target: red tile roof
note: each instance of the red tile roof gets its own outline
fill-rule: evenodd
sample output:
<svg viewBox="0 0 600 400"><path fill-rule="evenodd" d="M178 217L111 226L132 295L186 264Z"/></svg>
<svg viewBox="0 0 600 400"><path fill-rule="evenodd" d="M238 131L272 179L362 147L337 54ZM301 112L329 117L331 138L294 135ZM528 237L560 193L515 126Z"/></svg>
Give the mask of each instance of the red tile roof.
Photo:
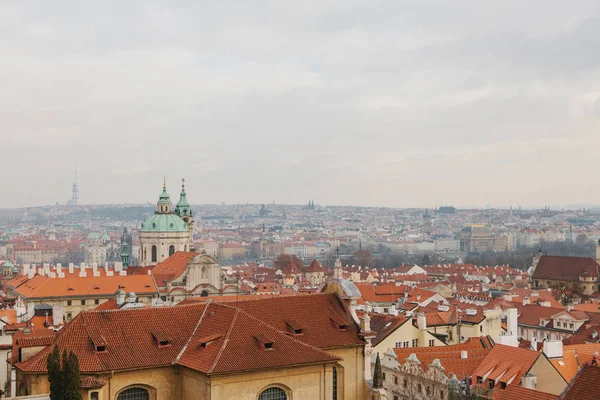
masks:
<svg viewBox="0 0 600 400"><path fill-rule="evenodd" d="M323 348L332 347L359 346L364 343L358 335L358 328L334 295L325 294L246 301L235 304L209 303L198 303L160 308L141 308L101 311L83 311L58 333L54 342L61 349L71 349L78 355L82 374L116 370L172 365L176 363L209 374L306 364L335 362L338 358L314 346L316 344ZM46 360L52 346L48 347L17 366L20 370L32 372L45 372ZM293 319L304 330L299 336L291 336L288 322ZM273 341L273 349L265 349L255 338L263 336ZM346 330L340 330L331 322L330 317L338 318L349 324ZM106 346L106 351L96 351L95 346ZM162 340L168 340L168 345L158 345Z"/></svg>
<svg viewBox="0 0 600 400"><path fill-rule="evenodd" d="M187 252L177 251L162 262L156 265L157 266L151 270L155 278L157 283L160 287L164 286L163 280L170 281L180 276L184 273L189 261L199 254L194 252Z"/></svg>
<svg viewBox="0 0 600 400"><path fill-rule="evenodd" d="M87 277L83 277L68 275L63 278L49 278L48 276L36 275L31 279L27 279L23 281L19 278L10 281L4 284L17 293L25 298L31 299L36 298L73 297L90 296L112 296L120 287L127 292L134 292L137 294L153 294L159 292L151 275L129 276L130 275L121 276L119 275L94 277L89 275Z"/></svg>
<svg viewBox="0 0 600 400"><path fill-rule="evenodd" d="M235 306L283 332L291 332L286 320L293 319L304 327L302 336L298 338L304 342L316 347L324 349L351 345L360 346L365 343L358 336L360 329L351 316L347 313L336 294L313 294L302 296L267 298L243 301L243 295ZM334 316L346 322L348 326L347 330L341 332L331 321L329 316Z"/></svg>
<svg viewBox="0 0 600 400"><path fill-rule="evenodd" d="M522 375L528 372L531 367L541 353L526 349L497 344L492 349L473 373L473 382L477 381L477 376L482 377L489 373L487 379L497 379L502 382L513 385L519 385Z"/></svg>
<svg viewBox="0 0 600 400"><path fill-rule="evenodd" d="M588 365L584 365L560 397L561 400L596 400L599 398L600 372L600 367Z"/></svg>
<svg viewBox="0 0 600 400"><path fill-rule="evenodd" d="M492 400L521 400L525 399L530 400L556 400L558 397L555 395L534 390L528 389L518 386L509 385L504 389L497 389L492 392Z"/></svg>
<svg viewBox="0 0 600 400"><path fill-rule="evenodd" d="M421 362L421 367L426 371L434 359L438 359L444 368L444 372L449 379L454 374L459 380L472 375L474 371L490 351L492 346L488 339L484 338L471 338L462 344L436 347L396 348L394 350L400 364L404 364L405 360L413 352ZM461 358L461 352L466 351L467 358Z"/></svg>
<svg viewBox="0 0 600 400"><path fill-rule="evenodd" d="M538 264L533 274L533 279L546 279L570 281L579 281L579 276L599 277L600 266L597 261L590 257L547 256L547 255L541 256Z"/></svg>
<svg viewBox="0 0 600 400"><path fill-rule="evenodd" d="M305 272L310 273L322 272L326 271L324 269L319 263L316 259L314 259L307 269L306 268Z"/></svg>

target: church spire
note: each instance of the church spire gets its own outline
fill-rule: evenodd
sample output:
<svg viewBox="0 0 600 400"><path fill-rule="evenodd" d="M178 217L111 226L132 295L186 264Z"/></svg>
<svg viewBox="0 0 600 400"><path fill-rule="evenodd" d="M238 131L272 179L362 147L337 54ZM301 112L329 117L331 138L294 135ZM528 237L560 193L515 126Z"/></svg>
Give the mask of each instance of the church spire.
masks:
<svg viewBox="0 0 600 400"><path fill-rule="evenodd" d="M167 176L163 177L163 190L160 196L159 195L159 200L157 204L158 212L159 213L171 213L172 211L172 205L169 194L167 193L166 188L166 177Z"/></svg>
<svg viewBox="0 0 600 400"><path fill-rule="evenodd" d="M186 179L182 178L182 188L180 193L180 197L179 201L176 206L175 213L183 217L184 216L192 216L192 211L190 206L187 200L185 188L185 180Z"/></svg>
<svg viewBox="0 0 600 400"><path fill-rule="evenodd" d="M121 258L124 271L125 269L126 271L129 265L129 252L128 241L127 228L124 228L122 235L121 242Z"/></svg>

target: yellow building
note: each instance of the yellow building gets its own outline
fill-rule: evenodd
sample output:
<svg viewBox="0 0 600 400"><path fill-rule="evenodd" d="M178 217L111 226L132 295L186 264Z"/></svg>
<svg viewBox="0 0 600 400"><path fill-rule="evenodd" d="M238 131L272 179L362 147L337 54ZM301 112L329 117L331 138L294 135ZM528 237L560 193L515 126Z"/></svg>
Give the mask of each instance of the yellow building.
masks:
<svg viewBox="0 0 600 400"><path fill-rule="evenodd" d="M57 335L54 343L27 359L21 359L16 364L17 395L49 393L46 369L47 357L55 344L61 349L72 349L78 356L84 389L84 399L113 400L136 399L162 400L291 399L353 400L365 399L368 391L364 375L364 342L359 328L341 298L333 294L313 295L242 301L234 305L211 302L190 303L171 307L82 312Z"/></svg>

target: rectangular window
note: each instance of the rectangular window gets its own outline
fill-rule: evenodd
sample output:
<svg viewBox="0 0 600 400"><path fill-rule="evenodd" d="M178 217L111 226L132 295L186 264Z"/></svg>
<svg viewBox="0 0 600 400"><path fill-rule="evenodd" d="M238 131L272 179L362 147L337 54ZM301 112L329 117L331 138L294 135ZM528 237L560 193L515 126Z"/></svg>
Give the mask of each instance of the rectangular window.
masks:
<svg viewBox="0 0 600 400"><path fill-rule="evenodd" d="M70 300L67 301L67 306L71 306L72 305L72 301Z"/></svg>
<svg viewBox="0 0 600 400"><path fill-rule="evenodd" d="M85 305L86 304L86 300L81 300L81 305Z"/></svg>
<svg viewBox="0 0 600 400"><path fill-rule="evenodd" d="M398 377L396 376L394 376L394 382L397 386L398 382Z"/></svg>
<svg viewBox="0 0 600 400"><path fill-rule="evenodd" d="M95 299L95 305L99 305L99 299Z"/></svg>
<svg viewBox="0 0 600 400"><path fill-rule="evenodd" d="M570 323L569 326L570 329L574 329L574 324L572 323Z"/></svg>
<svg viewBox="0 0 600 400"><path fill-rule="evenodd" d="M334 366L333 368L333 372L332 387L333 385L332 394L332 400L337 400L338 398L337 391L338 393L338 384L337 367Z"/></svg>
<svg viewBox="0 0 600 400"><path fill-rule="evenodd" d="M418 339L413 339L412 342L412 347L418 347Z"/></svg>
<svg viewBox="0 0 600 400"><path fill-rule="evenodd" d="M435 341L434 339L430 339L429 342L429 347L434 347L435 345Z"/></svg>
<svg viewBox="0 0 600 400"><path fill-rule="evenodd" d="M404 348L409 348L409 341L405 341L404 344Z"/></svg>
<svg viewBox="0 0 600 400"><path fill-rule="evenodd" d="M71 321L72 317L72 313L71 312L67 312L66 315L66 320L67 322Z"/></svg>
<svg viewBox="0 0 600 400"><path fill-rule="evenodd" d="M394 347L398 348L401 348L402 346L402 342L396 342L396 346Z"/></svg>
<svg viewBox="0 0 600 400"><path fill-rule="evenodd" d="M386 379L386 373L384 373L386 372L382 373L383 381L387 380Z"/></svg>
<svg viewBox="0 0 600 400"><path fill-rule="evenodd" d="M92 392L90 396L90 400L99 400L99 392Z"/></svg>

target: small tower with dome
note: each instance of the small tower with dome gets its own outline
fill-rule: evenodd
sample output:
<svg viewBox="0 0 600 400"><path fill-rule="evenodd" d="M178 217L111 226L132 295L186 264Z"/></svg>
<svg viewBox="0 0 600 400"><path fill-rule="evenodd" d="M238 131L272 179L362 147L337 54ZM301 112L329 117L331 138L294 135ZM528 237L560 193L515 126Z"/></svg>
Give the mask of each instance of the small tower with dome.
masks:
<svg viewBox="0 0 600 400"><path fill-rule="evenodd" d="M193 243L192 230L190 227L190 221L193 228L191 209L186 199L184 187L182 187L182 198L179 202L175 211L173 209L171 200L166 187L166 180L165 178L162 192L157 203L157 210L152 216L142 223L140 231L140 247L139 262L140 266L154 265L163 261L177 251L190 251Z"/></svg>

